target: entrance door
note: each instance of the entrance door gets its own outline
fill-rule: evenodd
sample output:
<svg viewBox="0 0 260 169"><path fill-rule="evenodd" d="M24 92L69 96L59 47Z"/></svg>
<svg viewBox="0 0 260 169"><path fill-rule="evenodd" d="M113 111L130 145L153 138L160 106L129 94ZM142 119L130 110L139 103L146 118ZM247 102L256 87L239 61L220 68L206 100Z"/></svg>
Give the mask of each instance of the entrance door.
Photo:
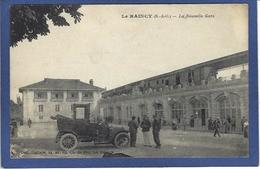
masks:
<svg viewBox="0 0 260 169"><path fill-rule="evenodd" d="M205 109L201 109L201 118L202 126L205 126L206 124L206 114Z"/></svg>
<svg viewBox="0 0 260 169"><path fill-rule="evenodd" d="M73 106L74 119L78 119L91 120L89 119L90 117L90 104L75 104L71 105Z"/></svg>

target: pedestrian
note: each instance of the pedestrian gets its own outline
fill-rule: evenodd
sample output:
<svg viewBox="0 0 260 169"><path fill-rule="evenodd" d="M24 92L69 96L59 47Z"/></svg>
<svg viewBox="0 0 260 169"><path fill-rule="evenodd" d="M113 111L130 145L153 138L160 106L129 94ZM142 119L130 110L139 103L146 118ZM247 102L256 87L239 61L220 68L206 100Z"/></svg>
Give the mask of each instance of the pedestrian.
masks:
<svg viewBox="0 0 260 169"><path fill-rule="evenodd" d="M132 147L136 147L137 132L138 126L138 122L136 121L136 117L134 116L132 116L132 119L128 124L130 135L130 146Z"/></svg>
<svg viewBox="0 0 260 169"><path fill-rule="evenodd" d="M137 119L138 125L140 125L141 121L139 116Z"/></svg>
<svg viewBox="0 0 260 169"><path fill-rule="evenodd" d="M241 130L243 134L244 128L244 124L246 121L246 119L244 115L243 118L241 120Z"/></svg>
<svg viewBox="0 0 260 169"><path fill-rule="evenodd" d="M243 130L243 134L245 138L248 138L248 128L249 124L246 118L244 122L243 125L244 123Z"/></svg>
<svg viewBox="0 0 260 169"><path fill-rule="evenodd" d="M144 142L144 146L146 146L151 147L150 138L149 132L151 127L151 123L148 116L144 116L143 120L140 125L140 126L142 129Z"/></svg>
<svg viewBox="0 0 260 169"><path fill-rule="evenodd" d="M158 117L154 115L153 118L152 129L154 141L156 145L156 148L160 148L161 146L159 135L159 134L161 127L161 121Z"/></svg>
<svg viewBox="0 0 260 169"><path fill-rule="evenodd" d="M221 122L220 121L218 117L215 121L214 119L213 125L214 129L214 136L215 138L217 134L220 138L221 137L219 131Z"/></svg>
<svg viewBox="0 0 260 169"><path fill-rule="evenodd" d="M177 130L178 126L177 120L174 118L172 121L172 128L173 130Z"/></svg>
<svg viewBox="0 0 260 169"><path fill-rule="evenodd" d="M213 122L212 118L210 117L208 120L208 130L211 131L212 130Z"/></svg>
<svg viewBox="0 0 260 169"><path fill-rule="evenodd" d="M224 133L228 133L229 131L229 126L228 119L224 119L224 124L223 122L224 128Z"/></svg>
<svg viewBox="0 0 260 169"><path fill-rule="evenodd" d="M231 128L231 119L229 115L227 118L228 131L230 134Z"/></svg>
<svg viewBox="0 0 260 169"><path fill-rule="evenodd" d="M32 122L30 118L28 120L28 127L31 128L31 126Z"/></svg>
<svg viewBox="0 0 260 169"><path fill-rule="evenodd" d="M236 126L236 120L233 116L231 119L231 131L234 132L235 132Z"/></svg>
<svg viewBox="0 0 260 169"><path fill-rule="evenodd" d="M11 122L11 137L17 137L18 130L18 126L16 121L14 120L16 119L12 119Z"/></svg>

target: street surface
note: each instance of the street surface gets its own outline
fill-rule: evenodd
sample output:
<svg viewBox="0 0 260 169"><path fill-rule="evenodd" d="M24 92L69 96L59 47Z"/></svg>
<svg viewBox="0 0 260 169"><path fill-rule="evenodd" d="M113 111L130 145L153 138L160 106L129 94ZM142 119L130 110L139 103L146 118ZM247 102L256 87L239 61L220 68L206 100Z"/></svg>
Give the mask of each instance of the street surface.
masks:
<svg viewBox="0 0 260 169"><path fill-rule="evenodd" d="M160 133L161 140L162 146L160 149L154 148L154 144L151 132L151 142L153 145L153 147L147 147L143 146L143 140L142 133L139 129L137 140L137 144L136 147L116 148L111 145L95 145L92 143L80 143L77 148L70 153L66 153L60 149L59 144L56 144L54 138L36 138L32 139L26 138L17 138L11 139L12 147L13 147L16 155L13 157L29 157L33 158L46 157L52 158L59 157L67 157L78 158L101 157L106 152L123 153L135 157L216 157L225 156L229 157L248 156L248 140L241 135L237 134L222 134L220 138L218 137L213 137L213 133L208 132L188 131L174 131L170 129L163 129Z"/></svg>

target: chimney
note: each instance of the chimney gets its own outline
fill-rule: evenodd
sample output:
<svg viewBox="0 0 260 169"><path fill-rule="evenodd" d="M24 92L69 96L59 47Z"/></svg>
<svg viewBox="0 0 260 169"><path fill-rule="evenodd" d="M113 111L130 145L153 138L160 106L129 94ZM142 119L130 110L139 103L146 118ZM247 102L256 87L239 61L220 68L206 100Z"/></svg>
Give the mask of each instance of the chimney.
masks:
<svg viewBox="0 0 260 169"><path fill-rule="evenodd" d="M89 82L90 85L94 85L94 83L93 79L90 79Z"/></svg>

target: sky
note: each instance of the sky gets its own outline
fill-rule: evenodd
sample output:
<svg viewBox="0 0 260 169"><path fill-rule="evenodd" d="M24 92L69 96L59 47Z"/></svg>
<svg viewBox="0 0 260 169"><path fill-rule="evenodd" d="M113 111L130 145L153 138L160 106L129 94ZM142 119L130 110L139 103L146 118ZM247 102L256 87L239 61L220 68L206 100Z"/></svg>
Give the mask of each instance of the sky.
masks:
<svg viewBox="0 0 260 169"><path fill-rule="evenodd" d="M42 36L31 42L26 41L19 43L17 47L10 48L10 86L10 96L12 100L16 100L16 96L20 96L18 88L43 80L45 78L52 78L79 79L85 82L89 82L89 79L94 79L94 85L111 89L132 82L210 60L246 50L248 49L248 8L246 4L204 5L199 5L84 5L79 9L84 15L80 23L74 24L72 20L68 18L71 24L69 27L56 27L49 23L51 33L46 36ZM122 15L129 16L134 14L167 15L173 18L122 18ZM182 16L192 16L204 16L202 17L183 17ZM213 17L206 18L205 15L209 15Z"/></svg>

